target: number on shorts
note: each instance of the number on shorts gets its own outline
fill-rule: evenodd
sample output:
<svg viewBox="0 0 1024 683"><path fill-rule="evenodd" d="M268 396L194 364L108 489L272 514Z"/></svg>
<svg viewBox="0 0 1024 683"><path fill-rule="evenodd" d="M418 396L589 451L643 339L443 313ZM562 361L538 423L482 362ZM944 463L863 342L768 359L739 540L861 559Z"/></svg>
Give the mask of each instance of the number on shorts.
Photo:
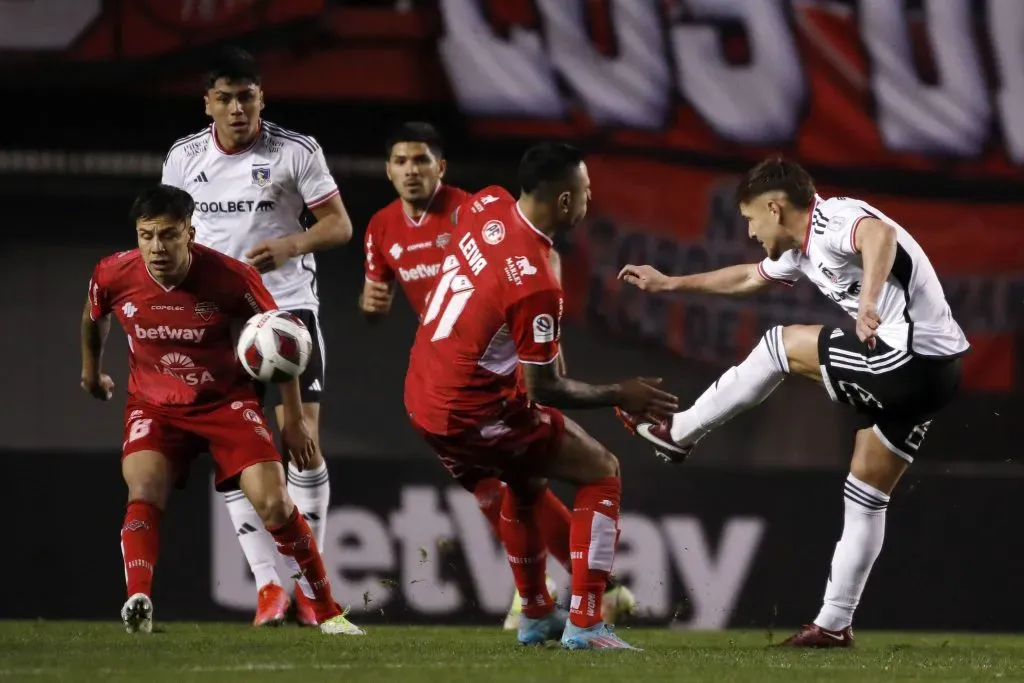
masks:
<svg viewBox="0 0 1024 683"><path fill-rule="evenodd" d="M441 276L433 293L430 297L429 305L423 319L423 325L431 324L440 313L440 318L431 340L435 342L446 338L450 335L455 324L475 290L471 282L467 276L459 274L460 265L457 258L453 255L448 255L443 265ZM447 297L451 291L451 298Z"/></svg>
<svg viewBox="0 0 1024 683"><path fill-rule="evenodd" d="M129 435L128 441L132 442L149 435L152 419L148 418L142 418L134 421L132 424Z"/></svg>
<svg viewBox="0 0 1024 683"><path fill-rule="evenodd" d="M856 383L841 380L837 383L839 388L848 398L851 404L856 405L860 405L866 408L878 410L884 409L882 403L871 393Z"/></svg>
<svg viewBox="0 0 1024 683"><path fill-rule="evenodd" d="M932 420L929 420L915 426L905 440L907 447L911 450L915 452L920 448L931 424Z"/></svg>

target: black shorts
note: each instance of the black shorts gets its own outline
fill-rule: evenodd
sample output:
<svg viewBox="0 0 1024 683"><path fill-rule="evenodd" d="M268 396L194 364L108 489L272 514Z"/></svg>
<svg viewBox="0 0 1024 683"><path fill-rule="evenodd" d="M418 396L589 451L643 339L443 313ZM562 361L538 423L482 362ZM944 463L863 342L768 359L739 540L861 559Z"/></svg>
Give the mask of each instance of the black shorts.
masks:
<svg viewBox="0 0 1024 683"><path fill-rule="evenodd" d="M936 358L917 356L902 350L894 349L878 339L875 348L870 350L853 332L824 326L818 338L818 351L824 385L832 400L849 404L872 420L874 432L892 452L910 462L923 442L934 415L951 401L958 391L961 377L960 357Z"/></svg>
<svg viewBox="0 0 1024 683"><path fill-rule="evenodd" d="M300 319L310 331L312 342L312 350L308 365L299 379L300 385L301 398L303 403L320 403L325 384L325 356L323 346L323 340L316 314L312 311L304 309L294 309L288 311ZM272 383L262 384L260 393L264 407L270 409L282 404L281 394L278 386Z"/></svg>

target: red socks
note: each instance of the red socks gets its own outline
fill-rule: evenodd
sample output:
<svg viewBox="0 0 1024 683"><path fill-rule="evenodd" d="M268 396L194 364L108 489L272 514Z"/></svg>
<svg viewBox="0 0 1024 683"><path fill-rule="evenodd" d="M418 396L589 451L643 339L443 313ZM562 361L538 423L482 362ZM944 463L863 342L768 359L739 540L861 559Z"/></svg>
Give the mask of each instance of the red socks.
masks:
<svg viewBox="0 0 1024 683"><path fill-rule="evenodd" d="M500 480L492 477L480 480L474 489L473 493L481 511L490 524L495 535L500 539L502 535L500 522L502 505L506 484Z"/></svg>
<svg viewBox="0 0 1024 683"><path fill-rule="evenodd" d="M613 562L618 538L619 509L621 496L621 481L619 477L608 477L580 487L575 500L570 537L572 573L572 595L570 605L570 620L574 625L585 628L592 626L602 621L602 598Z"/></svg>
<svg viewBox="0 0 1024 683"><path fill-rule="evenodd" d="M141 593L151 597L154 570L159 551L159 527L162 511L151 503L140 500L132 500L127 503L125 516L121 534L121 545L126 577L127 593L129 597L137 593Z"/></svg>
<svg viewBox="0 0 1024 683"><path fill-rule="evenodd" d="M551 612L553 605L546 586L546 566L547 552L536 514L540 501L527 503L517 498L510 489L506 489L501 510L501 537L506 550L518 593L522 602L522 613L528 618L540 618Z"/></svg>
<svg viewBox="0 0 1024 683"><path fill-rule="evenodd" d="M278 551L284 558L290 569L298 575L297 582L305 596L312 599L314 610L319 624L343 612L332 597L329 580L312 532L306 521L295 507L288 521L283 525L274 529L268 528L276 543Z"/></svg>
<svg viewBox="0 0 1024 683"><path fill-rule="evenodd" d="M554 492L548 488L544 492L538 501L536 508L537 520L547 548L551 555L570 573L572 572L570 560L570 527L572 520L572 514Z"/></svg>

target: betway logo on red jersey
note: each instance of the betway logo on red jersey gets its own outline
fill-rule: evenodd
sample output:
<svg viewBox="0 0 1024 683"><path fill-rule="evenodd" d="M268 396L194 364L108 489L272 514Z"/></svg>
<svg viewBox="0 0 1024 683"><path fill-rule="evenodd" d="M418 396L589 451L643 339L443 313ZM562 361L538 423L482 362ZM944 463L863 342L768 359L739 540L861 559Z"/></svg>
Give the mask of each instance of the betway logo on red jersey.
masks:
<svg viewBox="0 0 1024 683"><path fill-rule="evenodd" d="M435 278L438 274L440 270L440 264L424 264L420 263L413 267L408 269L400 267L398 269L399 274L404 282Z"/></svg>
<svg viewBox="0 0 1024 683"><path fill-rule="evenodd" d="M150 328L146 328L136 324L135 327L135 336L139 339L158 340L175 340L188 341L197 343L201 342L205 333L205 329L199 328L176 328L164 325Z"/></svg>

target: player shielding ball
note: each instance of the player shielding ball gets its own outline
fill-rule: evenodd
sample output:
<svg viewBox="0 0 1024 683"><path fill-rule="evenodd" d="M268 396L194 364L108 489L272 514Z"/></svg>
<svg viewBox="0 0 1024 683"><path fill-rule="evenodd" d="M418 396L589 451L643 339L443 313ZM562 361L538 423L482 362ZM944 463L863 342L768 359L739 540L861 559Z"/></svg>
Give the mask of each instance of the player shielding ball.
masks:
<svg viewBox="0 0 1024 683"><path fill-rule="evenodd" d="M658 380L633 379L614 385L595 386L564 377L557 370L563 298L561 287L551 268L548 256L556 233L576 226L585 216L590 198L590 182L580 152L566 145L541 144L525 152L518 174L522 191L518 202L499 186L483 190L462 206L433 291L429 296L413 346L405 385L405 402L412 425L454 474L465 468L488 471L508 484L502 500L500 531L523 607L517 637L525 645L558 638L569 649L630 648L602 620L602 598L617 546L621 484L617 458L556 409L616 406L643 413L668 414L678 401L656 387ZM549 477L578 485L570 529L572 592L569 615L555 607L545 585L547 550L537 511Z"/></svg>
<svg viewBox="0 0 1024 683"><path fill-rule="evenodd" d="M213 124L174 143L165 158L162 182L187 190L197 201L195 224L197 242L255 266L280 307L300 318L312 334L313 349L309 364L299 380L304 417L311 426L316 447L312 459L302 467L290 462L287 475L289 492L314 531L319 545L324 546L330 494L328 471L319 447L320 400L325 387L326 354L320 331L315 252L346 243L351 237L351 223L317 140L262 119L264 100L260 73L253 58L242 50L229 50L219 55L206 74L205 109ZM258 604L254 625L275 625L283 622L290 602L276 569L272 538L263 533L258 514L241 491L228 489L222 492L240 544L256 580ZM265 385L265 404L274 408L278 426L283 420L282 398L275 384ZM316 625L302 591L295 589L296 617L301 625ZM304 212L316 221L307 231L299 219Z"/></svg>
<svg viewBox="0 0 1024 683"><path fill-rule="evenodd" d="M961 356L970 349L967 339L952 315L934 268L915 239L892 219L863 201L845 197L825 199L817 195L811 176L796 163L770 159L752 168L741 181L736 192L738 208L749 224L749 235L764 245L768 257L759 263L733 266L707 273L668 278L650 266L627 265L619 274L623 280L648 292L753 293L773 282L790 286L803 276L856 320L856 333L819 325L773 326L743 363L731 368L688 409L665 422L650 423L625 415L627 422L665 458L681 462L705 434L767 398L788 375L795 374L822 383L831 400L849 404L872 421L872 427L857 431L849 475L844 486L845 524L833 558L820 614L783 644L806 647L844 647L853 645L852 620L872 567L883 545L886 511L892 491L918 451L935 414L953 400L961 379Z"/></svg>
<svg viewBox="0 0 1024 683"><path fill-rule="evenodd" d="M441 135L431 124L422 122L409 122L400 126L386 141L386 174L400 197L372 216L365 235L365 283L359 302L360 310L370 318L386 315L390 311L397 282L417 316L422 317L426 301L436 282L445 249L451 238L453 216L471 194L442 181L447 168ZM491 470L463 465L450 471L457 481L474 496L496 536L501 539L500 515L505 485ZM553 491L546 490L538 503L537 513L548 550L570 573L569 534L571 513ZM610 579L603 603L606 620L613 623L635 609L636 600L627 587ZM521 603L516 592L504 623L505 629L515 629L519 622ZM549 253L554 276L561 280L558 252L551 249Z"/></svg>
<svg viewBox="0 0 1024 683"><path fill-rule="evenodd" d="M153 614L152 581L159 548L160 521L173 483L184 481L192 458L209 451L215 462L218 488L237 482L260 515L261 522L297 577L300 588L312 604L323 633L350 633L353 628L331 596L330 586L313 533L289 496L280 457L266 425L254 386L237 361L232 332L254 314L277 308L254 268L194 243L193 199L181 189L163 185L141 193L131 209L139 247L104 258L93 271L81 326L83 363L81 386L94 397L109 401L114 390L112 379L102 372L101 360L112 313L129 338L129 378L121 472L128 487L128 503L121 534L128 599L121 611L128 632L151 632ZM298 380L293 379L279 386L285 403L281 439L293 460L305 466L313 456L315 443L301 410Z"/></svg>

